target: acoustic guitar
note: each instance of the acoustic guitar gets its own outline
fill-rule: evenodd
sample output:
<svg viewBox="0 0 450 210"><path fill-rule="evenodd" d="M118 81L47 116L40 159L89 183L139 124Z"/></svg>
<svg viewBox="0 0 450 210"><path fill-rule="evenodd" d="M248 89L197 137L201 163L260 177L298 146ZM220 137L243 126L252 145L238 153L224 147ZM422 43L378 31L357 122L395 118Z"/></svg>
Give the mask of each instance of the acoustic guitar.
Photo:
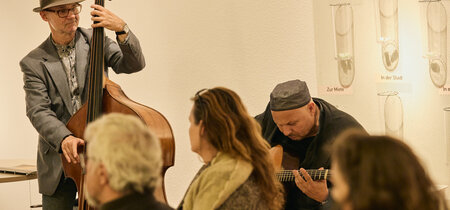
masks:
<svg viewBox="0 0 450 210"><path fill-rule="evenodd" d="M270 148L270 154L272 158L278 180L281 182L291 182L295 180L295 177L292 171L293 170L299 169L299 162L298 158L292 156L285 152L284 151L282 145L278 145ZM321 170L317 169L306 169L307 173L310 175L313 180L326 180L330 178L332 173L331 169L325 169ZM300 176L302 176L299 170Z"/></svg>

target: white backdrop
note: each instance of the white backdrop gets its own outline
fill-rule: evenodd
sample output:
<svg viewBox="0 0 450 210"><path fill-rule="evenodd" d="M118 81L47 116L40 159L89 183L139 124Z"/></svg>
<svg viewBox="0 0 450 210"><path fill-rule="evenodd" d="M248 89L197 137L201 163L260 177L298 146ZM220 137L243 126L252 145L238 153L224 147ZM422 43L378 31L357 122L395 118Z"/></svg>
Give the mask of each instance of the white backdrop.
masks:
<svg viewBox="0 0 450 210"><path fill-rule="evenodd" d="M230 0L226 1L210 0L168 0L164 1L148 0L124 1L106 1L106 7L124 19L140 40L147 63L146 68L141 72L131 75L110 75L111 79L120 84L128 96L134 100L155 108L165 115L171 124L174 132L176 144L175 166L169 169L166 175L166 190L169 204L176 207L184 194L187 187L201 163L195 154L190 151L188 132L188 116L191 106L190 98L198 90L205 87L224 86L235 90L243 99L252 115L256 115L263 111L268 101L270 91L279 82L299 78L307 81L313 95L317 95L315 47L314 43L313 8L312 1L289 0L285 1L265 0L254 1L246 0ZM0 17L2 49L0 53L1 68L6 72L0 79L0 95L4 97L0 107L0 133L4 133L0 139L0 159L21 158L36 158L37 134L25 115L24 95L22 77L18 63L22 57L41 43L49 34L48 26L32 9L38 5L38 0L24 1L0 0ZM30 202L27 193L31 187L33 203L39 203L39 198L36 192L36 184L16 183L18 184L0 184L0 209L26 209ZM89 6L93 1L83 2L80 26L90 27ZM113 33L108 33L109 37L114 37ZM15 193L24 190L25 194Z"/></svg>
<svg viewBox="0 0 450 210"><path fill-rule="evenodd" d="M443 108L450 106L450 95L442 95L432 82L428 72L428 61L423 58L420 5L417 0L398 0L399 53L400 57L398 69L403 77L403 82L391 82L387 84L380 82L379 72L386 72L383 66L381 55L381 47L376 41L376 33L373 0L353 0L353 13L355 32L355 78L352 86L354 94L346 95L321 95L321 96L357 118L369 132L378 134L383 131L379 117L379 98L376 93L387 90L399 91L403 106L403 135L406 143L411 146L422 161L436 183L442 185L450 185L450 165L446 163L447 154L446 149ZM337 64L334 58L334 44L331 11L329 4L330 0L313 1L314 20L316 49L316 63L319 89L323 79L330 75L335 75L337 81ZM447 188L447 200L450 196L450 190ZM446 6L450 6L450 2L443 1ZM446 84L450 84L449 76ZM336 3L340 0L332 0Z"/></svg>

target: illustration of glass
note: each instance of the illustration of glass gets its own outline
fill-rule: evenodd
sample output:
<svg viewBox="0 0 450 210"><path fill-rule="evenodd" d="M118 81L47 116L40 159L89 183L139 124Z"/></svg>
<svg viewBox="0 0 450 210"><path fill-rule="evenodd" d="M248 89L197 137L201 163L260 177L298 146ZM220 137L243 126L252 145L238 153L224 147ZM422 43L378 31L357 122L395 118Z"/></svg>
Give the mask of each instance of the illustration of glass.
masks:
<svg viewBox="0 0 450 210"><path fill-rule="evenodd" d="M341 86L345 88L350 87L354 79L355 74L354 57L354 35L353 14L353 10L350 4L338 4L332 5L332 12L334 33L335 47L335 59L337 60L339 81Z"/></svg>
<svg viewBox="0 0 450 210"><path fill-rule="evenodd" d="M447 165L450 165L450 107L446 107L445 109L444 107L444 111L445 127L445 133L447 149Z"/></svg>
<svg viewBox="0 0 450 210"><path fill-rule="evenodd" d="M387 71L394 71L398 65L399 60L398 21L398 0L374 0L375 13L375 17L377 22L377 41L381 43L382 49L382 57L383 63Z"/></svg>
<svg viewBox="0 0 450 210"><path fill-rule="evenodd" d="M384 126L385 135L389 135L394 136L400 139L403 139L403 107L401 99L398 94L398 92L392 91L388 91L386 92L378 93L380 101L380 115L381 121Z"/></svg>
<svg viewBox="0 0 450 210"><path fill-rule="evenodd" d="M426 10L427 26L428 46L428 50L426 56L429 61L429 72L431 79L433 83L436 87L442 87L445 85L447 78L447 16L445 8L441 1L435 1L437 0L427 2Z"/></svg>

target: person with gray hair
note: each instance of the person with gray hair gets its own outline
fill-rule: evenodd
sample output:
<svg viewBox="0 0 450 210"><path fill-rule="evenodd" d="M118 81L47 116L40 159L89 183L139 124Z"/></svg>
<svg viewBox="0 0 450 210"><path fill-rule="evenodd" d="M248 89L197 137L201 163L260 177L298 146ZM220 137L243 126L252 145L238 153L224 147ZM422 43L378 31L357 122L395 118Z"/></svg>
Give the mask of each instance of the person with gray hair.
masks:
<svg viewBox="0 0 450 210"><path fill-rule="evenodd" d="M77 112L86 101L89 83L88 78L90 44L92 40L93 30L78 27L83 0L39 0L39 6L33 9L48 26L51 33L45 41L25 56L20 62L20 67L23 74L26 108L26 114L38 134L37 166L39 191L42 195L43 210L72 210L77 189L72 179L66 178L62 168L61 153L69 163L79 164L79 159L77 147L84 144L84 140L73 135L66 125L73 114ZM108 30L116 32L116 42L105 36L104 45L105 75L108 75L108 67L112 68L116 73L133 73L142 70L145 66L145 60L138 39L129 28L126 22L104 7L94 4L90 13L95 22L91 28L103 27Z"/></svg>
<svg viewBox="0 0 450 210"><path fill-rule="evenodd" d="M81 158L86 162L84 168L86 169L85 190L86 198L90 205L98 207L102 210L130 209L137 210L151 209L160 210L173 209L165 204L158 202L155 198L153 194L159 180L162 166L162 160L160 144L158 139L141 120L133 116L116 113L112 113L103 116L95 121L89 124L85 132L85 139L87 143L87 152L86 157Z"/></svg>
<svg viewBox="0 0 450 210"><path fill-rule="evenodd" d="M261 114L255 117L262 127L262 135L272 146L281 145L285 154L284 157L291 157L290 163L299 168L286 168L289 169L294 169L295 183L285 183L286 199L285 209L320 209L323 204L328 200L328 186L331 185L324 180L313 181L304 169L311 169L330 168L330 153L324 147L332 144L334 140L342 131L353 128L365 131L363 127L350 115L338 109L329 103L321 99L311 97L306 82L298 80L291 80L277 85L270 95L270 101L265 111ZM300 178L299 171L304 178Z"/></svg>

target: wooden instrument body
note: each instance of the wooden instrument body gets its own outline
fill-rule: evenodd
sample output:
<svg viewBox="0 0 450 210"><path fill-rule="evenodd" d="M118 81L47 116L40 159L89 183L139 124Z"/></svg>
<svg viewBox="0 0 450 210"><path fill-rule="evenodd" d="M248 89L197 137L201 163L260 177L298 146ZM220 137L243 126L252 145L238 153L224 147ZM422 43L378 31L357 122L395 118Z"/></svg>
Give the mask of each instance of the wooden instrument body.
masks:
<svg viewBox="0 0 450 210"><path fill-rule="evenodd" d="M78 138L84 139L84 132L87 124L95 120L103 114L114 112L133 115L141 119L155 134L159 138L162 152L163 166L161 170L162 181L155 190L155 198L163 203L167 203L164 186L164 176L167 169L174 165L174 161L175 147L172 129L164 116L157 111L129 99L118 85L104 77L104 73L107 68L105 65L105 58L104 45L105 35L103 27L97 27L93 29L93 34L90 43L89 72L88 71L89 79L87 91L87 101L71 118L67 124L67 128ZM73 179L77 186L78 194L78 210L89 210L94 209L85 202L84 187L84 175L80 164L69 164L63 155L61 155L65 176ZM86 148L78 148L77 152L86 155ZM104 6L104 0L95 0L96 5Z"/></svg>
<svg viewBox="0 0 450 210"><path fill-rule="evenodd" d="M167 169L174 165L175 145L171 126L163 115L153 109L133 101L127 97L120 87L120 86L107 79L105 81L105 87L103 91L102 108L104 114L116 112L133 115L139 117L159 139L162 151L163 167L161 173L162 178L159 186L155 190L155 198L161 202L167 203L164 186L164 176ZM68 129L77 137L83 139L84 131L86 127L88 103L85 103L72 117L67 124ZM76 183L79 195L82 198L84 177L80 164L69 164L63 155L61 155L63 161L63 165L66 176L72 178ZM79 210L83 205L84 199L79 199ZM78 152L83 153L85 152L84 148L79 148Z"/></svg>

